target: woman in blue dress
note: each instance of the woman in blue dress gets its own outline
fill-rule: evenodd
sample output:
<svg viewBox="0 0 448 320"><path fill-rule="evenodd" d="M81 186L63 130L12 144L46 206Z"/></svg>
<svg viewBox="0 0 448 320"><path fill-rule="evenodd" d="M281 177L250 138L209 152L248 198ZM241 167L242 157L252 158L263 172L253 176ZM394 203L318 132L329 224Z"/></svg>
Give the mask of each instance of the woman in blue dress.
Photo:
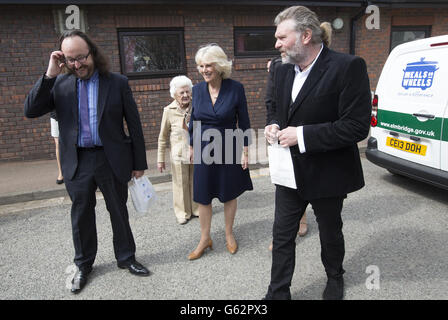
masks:
<svg viewBox="0 0 448 320"><path fill-rule="evenodd" d="M212 249L212 240L210 236L212 213L212 198L218 198L224 205L226 248L233 255L237 250L238 246L233 233L233 225L237 207L237 199L244 191L253 189L248 167L248 146L250 138L250 125L244 88L242 84L230 78L232 63L227 57L222 48L215 44L209 44L199 49L195 58L198 70L205 80L193 87L192 113L189 125L190 139L190 161L194 162L193 195L194 201L199 204L199 217L201 229L201 238L197 247L187 258L191 260L200 258L207 248Z"/></svg>

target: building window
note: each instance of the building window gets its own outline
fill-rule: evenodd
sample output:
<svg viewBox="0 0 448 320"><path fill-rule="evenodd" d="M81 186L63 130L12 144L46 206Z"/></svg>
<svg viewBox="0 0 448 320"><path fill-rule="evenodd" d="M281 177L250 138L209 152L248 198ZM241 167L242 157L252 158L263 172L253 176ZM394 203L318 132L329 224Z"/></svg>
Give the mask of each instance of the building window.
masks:
<svg viewBox="0 0 448 320"><path fill-rule="evenodd" d="M235 51L235 56L240 57L246 57L273 56L278 55L278 51L275 48L275 44L276 40L274 35L275 33L275 27L235 27L234 31Z"/></svg>
<svg viewBox="0 0 448 320"><path fill-rule="evenodd" d="M431 26L414 26L416 27L408 26L404 26L396 27L392 26L391 32L391 36L390 51L400 44L412 41L429 37L431 32Z"/></svg>
<svg viewBox="0 0 448 320"><path fill-rule="evenodd" d="M184 74L186 70L183 29L166 29L162 30L158 29L135 30L118 30L120 53L121 71L130 78L144 78L167 77L179 74Z"/></svg>

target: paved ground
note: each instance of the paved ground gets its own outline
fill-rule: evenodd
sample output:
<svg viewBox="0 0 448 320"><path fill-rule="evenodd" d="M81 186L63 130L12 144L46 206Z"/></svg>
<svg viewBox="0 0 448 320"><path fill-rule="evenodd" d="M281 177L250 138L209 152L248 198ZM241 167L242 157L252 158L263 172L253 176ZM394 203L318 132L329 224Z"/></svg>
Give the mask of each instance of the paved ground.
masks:
<svg viewBox="0 0 448 320"><path fill-rule="evenodd" d="M10 204L42 199L50 199L67 195L65 185L56 185L57 173L57 165L56 160L39 160L37 161L28 161L6 162L0 163L0 205ZM171 179L170 172L170 163L169 150L167 151L166 164L167 170L162 173L158 172L156 164L157 162L157 150L147 150L147 160L149 169L144 172L150 179L156 183L169 181Z"/></svg>
<svg viewBox="0 0 448 320"><path fill-rule="evenodd" d="M157 183L158 201L148 216L136 216L130 203L131 224L137 246L137 258L154 273L149 278L138 278L116 267L113 253L111 227L104 203L99 195L97 218L99 249L94 271L86 288L77 296L72 295L66 287L73 274L72 256L73 252L69 214L70 202L63 197L0 206L0 299L167 299L204 300L229 299L244 300L259 299L264 296L269 282L271 255L267 248L270 242L274 205L274 188L265 169L253 170L254 191L247 192L239 198L239 207L235 224L235 233L240 249L233 257L225 249L223 206L218 201L213 204L212 236L215 250L208 251L200 260L187 261L187 254L196 247L199 237L199 221L195 218L185 225L176 224L172 206L171 183ZM366 187L348 197L343 214L346 245L345 269L346 299L374 300L409 299L448 299L447 284L448 275L447 252L448 235L447 192L418 182L395 176L363 159ZM310 233L297 241L297 265L291 289L293 300L319 300L325 285L325 276L320 260L317 226L311 208L308 215Z"/></svg>

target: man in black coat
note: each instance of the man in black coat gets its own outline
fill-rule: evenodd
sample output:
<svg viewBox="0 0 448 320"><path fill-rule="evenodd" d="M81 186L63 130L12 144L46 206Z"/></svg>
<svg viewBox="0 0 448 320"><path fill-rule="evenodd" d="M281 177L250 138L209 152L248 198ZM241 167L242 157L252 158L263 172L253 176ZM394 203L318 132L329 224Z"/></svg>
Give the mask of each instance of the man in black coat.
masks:
<svg viewBox="0 0 448 320"><path fill-rule="evenodd" d="M95 192L98 186L103 194L112 223L114 251L118 267L129 270L133 274L141 276L149 276L149 271L135 260L135 245L133 235L131 231L126 203L128 196L127 184L131 177L141 177L147 167L144 139L139 114L126 77L119 74L109 72L107 60L93 41L85 34L79 31L70 31L61 36L58 50L51 53L49 64L46 73L37 82L27 97L25 104L25 116L29 118L39 117L54 110L58 118L60 133L60 159L67 191L72 201L71 217L75 256L74 261L78 268L73 280L72 293L78 293L85 285L97 254L97 238L95 218L95 209L96 201ZM123 120L126 120L129 136L125 134Z"/></svg>
<svg viewBox="0 0 448 320"><path fill-rule="evenodd" d="M358 57L332 51L321 41L328 37L328 29L322 28L316 14L306 7L296 6L285 9L276 18L276 48L280 51L283 64L277 67L275 74L273 99L267 113L266 137L271 144L277 140L284 147L289 147L292 159L297 190L276 184L275 217L273 229L273 246L271 280L265 299L291 299L290 287L295 265L295 241L300 219L307 205L311 203L318 222L321 247L321 256L328 280L323 296L324 299L342 299L344 291L343 276L343 262L345 251L341 214L344 200L349 193L360 189L365 185L357 143L365 138L369 131L371 110L369 81L364 60Z"/></svg>

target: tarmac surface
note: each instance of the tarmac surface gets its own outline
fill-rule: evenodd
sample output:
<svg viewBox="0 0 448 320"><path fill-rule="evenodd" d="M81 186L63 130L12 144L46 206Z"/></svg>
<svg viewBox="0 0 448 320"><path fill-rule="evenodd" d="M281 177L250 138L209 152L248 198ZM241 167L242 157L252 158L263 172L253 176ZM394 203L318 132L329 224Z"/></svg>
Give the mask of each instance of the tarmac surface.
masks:
<svg viewBox="0 0 448 320"><path fill-rule="evenodd" d="M0 164L0 177L2 182L1 199L11 202L0 206L0 300L22 299L27 300L118 300L259 300L265 295L270 278L271 254L267 249L271 240L274 206L274 187L270 181L268 168L262 166L250 169L255 190L243 194L238 200L238 210L233 231L240 248L235 255L230 255L225 248L223 205L214 199L212 228L213 250L208 250L199 260L189 261L186 256L197 246L200 235L199 219L194 218L184 225L177 225L173 211L171 181L168 173L156 173L153 150L148 153L148 165L153 168L146 173L155 184L158 200L147 215L138 215L128 200L131 225L137 247L136 258L153 273L150 277L140 278L118 268L114 258L110 222L101 193L97 193L98 254L88 284L79 295L71 295L69 288L74 273L73 250L70 222L70 202L63 186L56 186L56 161L39 161L19 164L13 163ZM446 209L448 202L445 191L414 181L391 175L385 170L373 165L361 155L367 187L350 195L344 204L343 214L346 257L344 261L346 290L345 300L369 300L448 299L447 284L448 275L446 243L448 242ZM326 279L320 258L320 249L317 225L311 207L308 212L309 233L305 236L297 239L296 268L291 289L293 300L320 300ZM16 180L25 180L21 190ZM34 197L43 199L23 200Z"/></svg>

